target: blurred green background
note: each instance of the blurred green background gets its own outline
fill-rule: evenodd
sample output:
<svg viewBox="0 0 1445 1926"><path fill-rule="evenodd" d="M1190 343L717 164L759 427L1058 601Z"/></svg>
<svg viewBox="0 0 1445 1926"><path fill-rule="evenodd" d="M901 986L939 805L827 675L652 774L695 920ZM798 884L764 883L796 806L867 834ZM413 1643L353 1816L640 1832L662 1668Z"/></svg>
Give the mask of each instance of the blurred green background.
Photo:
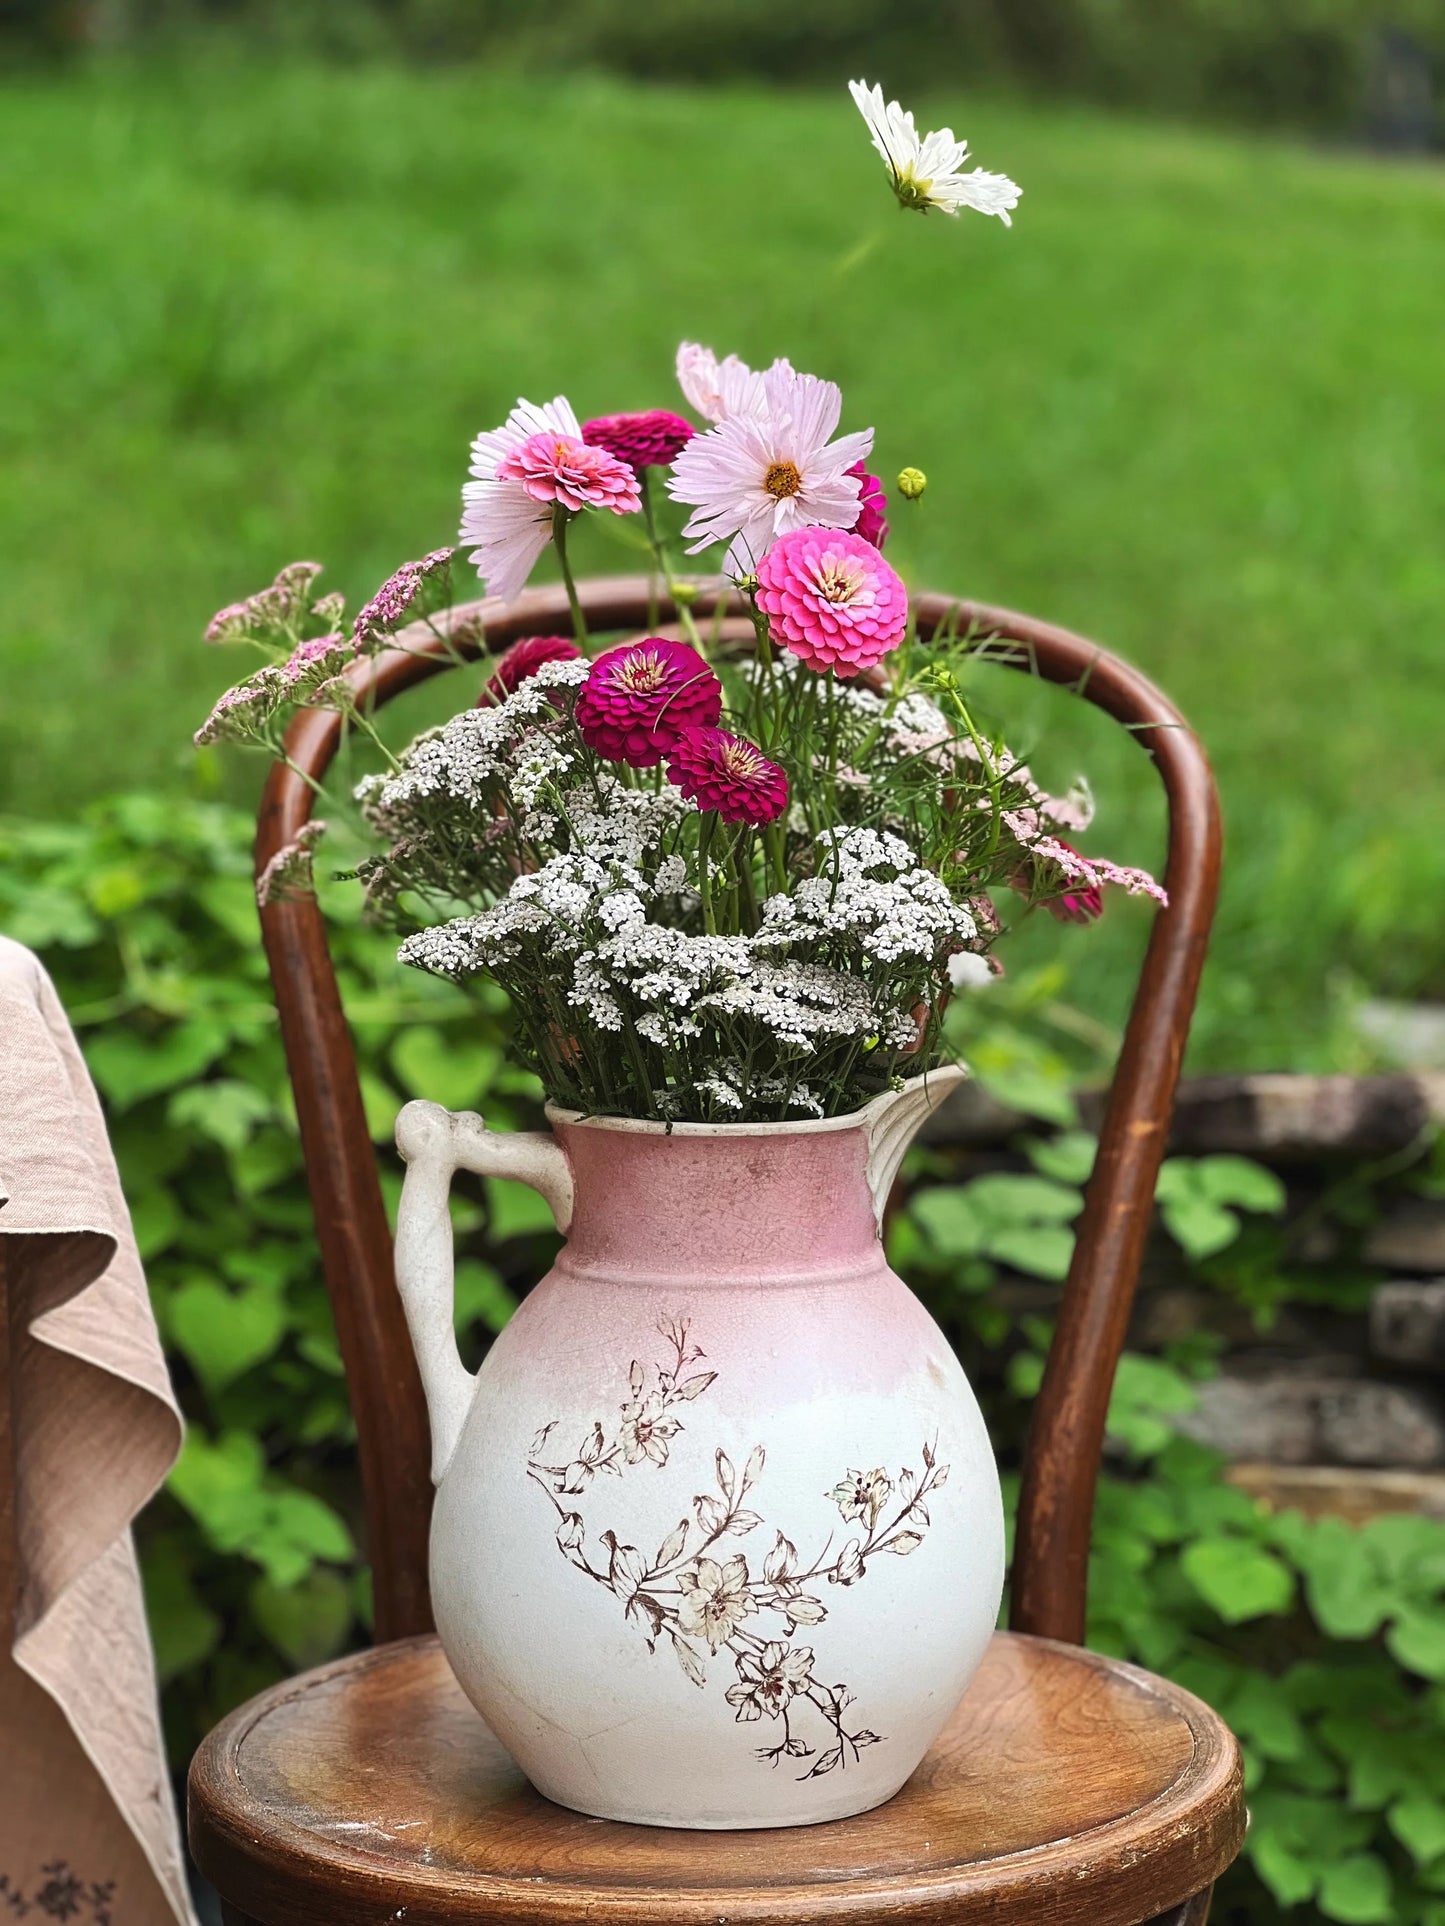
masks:
<svg viewBox="0 0 1445 1926"><path fill-rule="evenodd" d="M568 393L583 414L676 403L670 357L684 334L762 362L779 353L844 385L846 426L876 423L879 472L915 463L931 476L923 504L897 507L891 557L912 581L1024 608L1095 635L1157 675L1206 737L1224 788L1230 834L1225 905L1194 1045L1195 1067L1370 1067L1351 1014L1362 995L1445 996L1438 616L1445 587L1445 361L1439 351L1445 174L1429 149L1441 10L1330 0L1103 6L1102 0L947 0L899 11L865 0L769 7L443 5L55 6L12 0L0 14L0 520L7 566L0 615L0 809L59 818L117 787L255 794L253 765L195 765L188 737L232 665L196 641L209 611L311 554L355 603L398 561L452 537L468 438L522 395ZM951 123L1026 190L1015 228L899 215L842 82L856 71L898 87L927 76L919 118ZM1016 690L1000 700L1047 775L1095 774L1104 805L1090 848L1145 862L1160 854L1146 760L1061 704ZM1145 920L1130 905L1068 943L1080 1003L1115 1028ZM595 567L632 560L598 544Z"/></svg>

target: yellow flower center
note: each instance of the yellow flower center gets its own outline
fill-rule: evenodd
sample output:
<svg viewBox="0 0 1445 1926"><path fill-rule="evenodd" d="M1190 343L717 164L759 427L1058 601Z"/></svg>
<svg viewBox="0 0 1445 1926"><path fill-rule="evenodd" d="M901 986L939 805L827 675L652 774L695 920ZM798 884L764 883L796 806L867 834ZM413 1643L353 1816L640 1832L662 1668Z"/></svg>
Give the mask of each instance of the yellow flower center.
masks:
<svg viewBox="0 0 1445 1926"><path fill-rule="evenodd" d="M662 685L665 678L665 670L660 656L654 652L632 655L622 666L618 678L623 687L633 693L648 694L655 693Z"/></svg>
<svg viewBox="0 0 1445 1926"><path fill-rule="evenodd" d="M820 569L815 577L815 587L822 598L836 605L852 601L864 583L864 572L858 564L850 560L831 561Z"/></svg>
<svg viewBox="0 0 1445 1926"><path fill-rule="evenodd" d="M763 481L766 491L776 499L781 500L798 494L802 486L802 477L796 465L790 461L782 461L771 464Z"/></svg>
<svg viewBox="0 0 1445 1926"><path fill-rule="evenodd" d="M728 774L748 781L761 775L763 768L763 758L753 746L740 740L734 740L725 746L722 752L721 761Z"/></svg>

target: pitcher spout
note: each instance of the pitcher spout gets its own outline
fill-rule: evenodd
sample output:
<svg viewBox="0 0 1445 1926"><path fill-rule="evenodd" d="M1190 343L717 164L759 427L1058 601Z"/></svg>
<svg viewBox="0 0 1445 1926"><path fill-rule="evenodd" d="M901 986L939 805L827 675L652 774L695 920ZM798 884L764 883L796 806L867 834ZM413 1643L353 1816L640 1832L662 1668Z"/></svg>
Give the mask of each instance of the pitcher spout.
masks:
<svg viewBox="0 0 1445 1926"><path fill-rule="evenodd" d="M887 1091L872 1101L860 1114L867 1134L867 1175L876 1220L881 1231L885 1206L905 1154L921 1125L970 1074L961 1064L945 1065L908 1080L899 1089Z"/></svg>

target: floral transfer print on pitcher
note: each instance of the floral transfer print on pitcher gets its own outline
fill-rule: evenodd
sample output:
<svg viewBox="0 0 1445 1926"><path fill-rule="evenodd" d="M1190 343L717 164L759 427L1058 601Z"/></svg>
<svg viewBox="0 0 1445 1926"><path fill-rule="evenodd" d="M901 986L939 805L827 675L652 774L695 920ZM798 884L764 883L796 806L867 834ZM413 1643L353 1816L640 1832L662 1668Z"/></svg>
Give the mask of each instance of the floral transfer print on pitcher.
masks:
<svg viewBox="0 0 1445 1926"><path fill-rule="evenodd" d="M589 1552L585 1517L564 1501L584 1495L598 1475L620 1476L634 1465L667 1466L671 1440L685 1428L680 1409L705 1394L717 1378L701 1348L690 1341L688 1320L662 1317L657 1325L672 1355L649 1369L634 1358L629 1369L630 1394L614 1432L595 1420L573 1458L547 1463L556 1420L545 1425L532 1442L527 1474L546 1491L558 1515L557 1544L567 1562L621 1600L625 1616L639 1625L650 1651L665 1637L687 1677L701 1689L707 1685L706 1655L729 1654L737 1676L724 1695L738 1722L778 1721L777 1743L757 1747L755 1756L775 1766L784 1758L811 1762L798 1778L819 1778L847 1764L886 1736L847 1721L855 1697L845 1684L826 1684L815 1675L815 1649L794 1642L800 1628L821 1625L829 1612L818 1592L826 1584L849 1588L866 1576L868 1559L881 1553L905 1556L917 1550L931 1521L926 1501L947 1482L949 1471L925 1442L920 1470L848 1469L827 1495L854 1531L837 1550L832 1535L809 1564L780 1528L758 1572L729 1544L764 1525L764 1516L744 1503L762 1478L767 1454L756 1444L740 1474L721 1448L715 1454L717 1491L698 1494L652 1558L608 1529L597 1535L597 1550Z"/></svg>

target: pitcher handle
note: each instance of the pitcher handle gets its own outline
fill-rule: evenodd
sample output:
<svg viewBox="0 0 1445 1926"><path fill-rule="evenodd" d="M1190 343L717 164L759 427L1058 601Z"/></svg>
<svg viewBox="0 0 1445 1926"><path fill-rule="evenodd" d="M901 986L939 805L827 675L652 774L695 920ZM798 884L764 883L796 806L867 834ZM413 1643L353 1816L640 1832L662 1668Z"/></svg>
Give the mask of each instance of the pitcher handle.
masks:
<svg viewBox="0 0 1445 1926"><path fill-rule="evenodd" d="M475 1378L461 1362L454 1329L454 1250L448 1203L452 1176L457 1168L525 1182L545 1197L564 1236L571 1223L574 1181L565 1153L550 1132L502 1133L490 1131L474 1112L451 1113L437 1103L418 1099L405 1105L397 1117L395 1133L398 1150L407 1167L398 1213L394 1254L395 1272L427 1402L432 1442L432 1480L439 1485L447 1469L472 1400Z"/></svg>

